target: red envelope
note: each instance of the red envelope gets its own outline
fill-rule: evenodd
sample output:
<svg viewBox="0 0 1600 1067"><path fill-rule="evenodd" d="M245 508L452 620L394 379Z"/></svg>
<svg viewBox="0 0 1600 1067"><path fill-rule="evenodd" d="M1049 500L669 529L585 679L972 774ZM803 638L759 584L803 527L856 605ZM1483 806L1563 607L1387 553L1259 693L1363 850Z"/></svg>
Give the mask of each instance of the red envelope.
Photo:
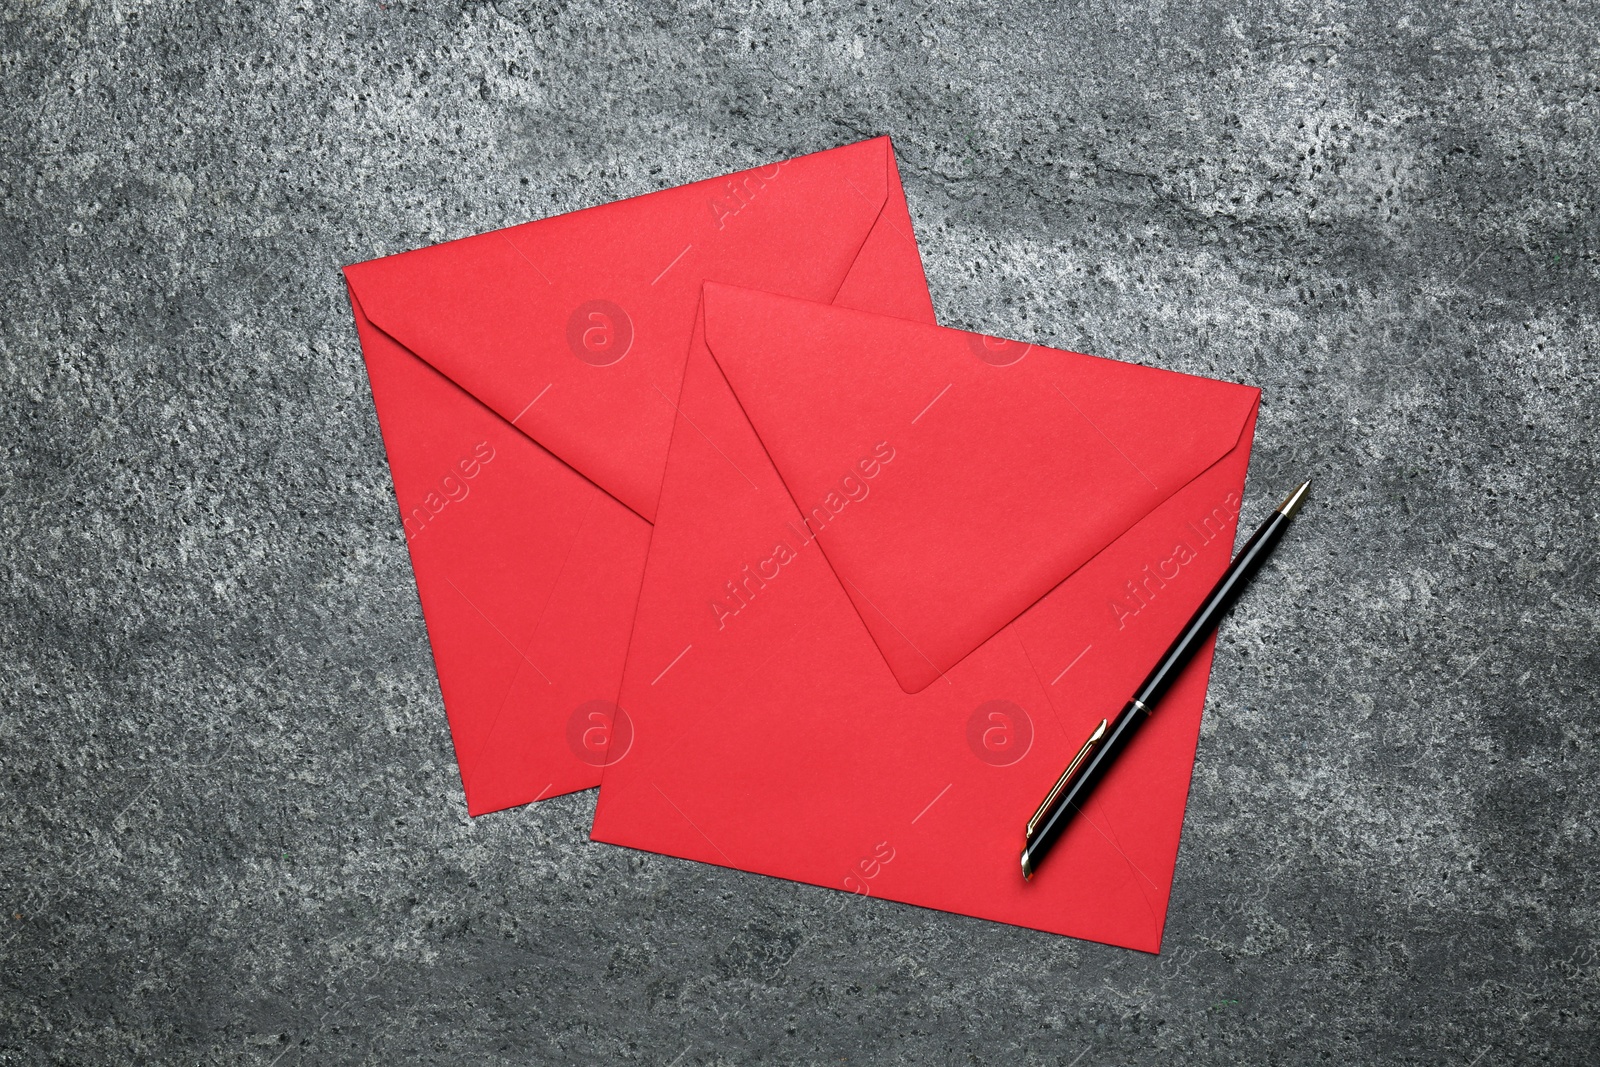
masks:
<svg viewBox="0 0 1600 1067"><path fill-rule="evenodd" d="M630 750L606 770L592 835L595 839L1153 952L1160 942L1210 663L1210 647L1196 659L1030 884L1018 868L1025 821L1095 723L1119 709L1229 563L1259 396L1256 389L730 287L709 285L687 369L620 698L634 725Z"/></svg>
<svg viewBox="0 0 1600 1067"><path fill-rule="evenodd" d="M477 814L597 785L604 761L626 754L630 725L615 703L687 352L702 283L710 278L932 322L933 312L890 144L883 137L795 160L347 267L346 276L470 812Z"/></svg>

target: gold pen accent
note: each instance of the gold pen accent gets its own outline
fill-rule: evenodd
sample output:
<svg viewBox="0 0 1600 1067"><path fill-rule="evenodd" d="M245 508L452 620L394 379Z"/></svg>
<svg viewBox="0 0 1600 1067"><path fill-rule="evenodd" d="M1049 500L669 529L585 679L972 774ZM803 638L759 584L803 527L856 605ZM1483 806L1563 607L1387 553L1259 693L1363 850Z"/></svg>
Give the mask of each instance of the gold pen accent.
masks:
<svg viewBox="0 0 1600 1067"><path fill-rule="evenodd" d="M1286 518L1293 518L1303 505L1307 493L1311 482L1308 480L1293 490L1275 510Z"/></svg>
<svg viewBox="0 0 1600 1067"><path fill-rule="evenodd" d="M1103 738L1108 728L1108 720L1102 719L1073 759L1069 764L1027 824L1025 832L1025 839L1031 839L1042 819L1047 815L1057 799L1066 788L1076 773L1087 760L1093 749ZM1025 851L1023 861L1025 877L1030 873L1027 856Z"/></svg>

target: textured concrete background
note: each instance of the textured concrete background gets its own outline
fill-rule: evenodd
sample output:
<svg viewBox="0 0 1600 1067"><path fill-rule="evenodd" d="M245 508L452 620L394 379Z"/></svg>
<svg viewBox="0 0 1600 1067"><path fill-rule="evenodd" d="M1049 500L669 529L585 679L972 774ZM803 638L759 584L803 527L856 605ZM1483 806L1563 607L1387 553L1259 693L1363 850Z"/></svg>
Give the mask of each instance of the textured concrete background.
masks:
<svg viewBox="0 0 1600 1067"><path fill-rule="evenodd" d="M1076 1063L1593 1063L1600 998L1597 510L1597 112L1594 5L1260 3L901 6L872 0L720 5L41 4L9 0L0 12L0 376L0 1063ZM468 820L338 265L883 133L895 136L937 306L945 322L1260 384L1266 390L1246 521L1307 471L1318 497L1222 638L1162 957L1158 958L875 901L839 912L835 893L587 843L592 793Z"/></svg>

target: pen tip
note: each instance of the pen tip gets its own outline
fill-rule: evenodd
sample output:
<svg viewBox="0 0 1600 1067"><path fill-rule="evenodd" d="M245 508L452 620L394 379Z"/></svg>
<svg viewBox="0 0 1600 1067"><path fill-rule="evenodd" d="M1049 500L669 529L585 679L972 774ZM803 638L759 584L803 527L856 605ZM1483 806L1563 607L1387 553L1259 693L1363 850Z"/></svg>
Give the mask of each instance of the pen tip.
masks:
<svg viewBox="0 0 1600 1067"><path fill-rule="evenodd" d="M1024 849L1021 855L1021 865L1022 871L1025 881L1031 881L1031 876L1033 872L1030 855L1028 850Z"/></svg>
<svg viewBox="0 0 1600 1067"><path fill-rule="evenodd" d="M1311 482L1307 480L1294 489L1275 510L1286 518L1293 518L1301 508L1308 493Z"/></svg>

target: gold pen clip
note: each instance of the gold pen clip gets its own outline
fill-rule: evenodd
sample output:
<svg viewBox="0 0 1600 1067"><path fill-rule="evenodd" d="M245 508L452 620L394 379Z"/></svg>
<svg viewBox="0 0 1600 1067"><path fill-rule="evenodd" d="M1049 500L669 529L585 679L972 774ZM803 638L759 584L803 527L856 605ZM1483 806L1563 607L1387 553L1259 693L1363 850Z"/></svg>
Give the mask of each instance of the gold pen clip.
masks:
<svg viewBox="0 0 1600 1067"><path fill-rule="evenodd" d="M1098 725L1069 764L1027 824L1024 839L1031 840L1039 825L1103 738L1108 728L1108 720L1102 719Z"/></svg>

